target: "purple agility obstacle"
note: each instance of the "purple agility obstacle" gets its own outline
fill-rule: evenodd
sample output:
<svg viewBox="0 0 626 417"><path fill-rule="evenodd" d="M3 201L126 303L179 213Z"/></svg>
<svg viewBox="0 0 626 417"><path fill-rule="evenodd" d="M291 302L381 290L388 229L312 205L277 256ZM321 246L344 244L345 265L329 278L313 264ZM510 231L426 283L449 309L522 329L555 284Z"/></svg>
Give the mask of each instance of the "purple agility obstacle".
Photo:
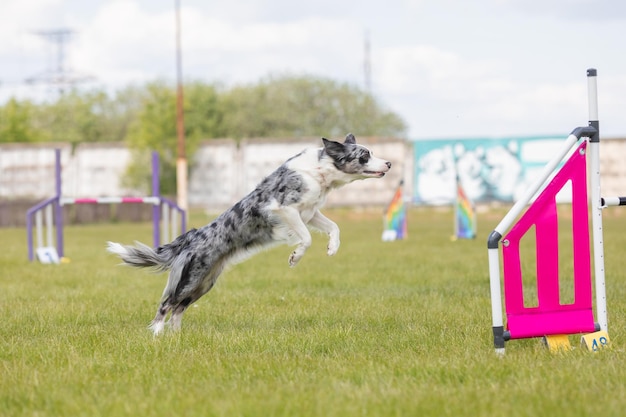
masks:
<svg viewBox="0 0 626 417"><path fill-rule="evenodd" d="M172 201L160 195L160 181L159 158L157 151L152 152L152 195L147 197L110 197L88 198L72 198L62 197L61 156L60 149L55 149L55 195L28 209L26 214L28 257L30 261L34 261L33 229L35 225L38 247L44 247L42 229L42 211L46 213L47 240L46 245L50 247L54 246L52 242L52 212L54 212L54 227L56 231L56 250L59 257L64 257L63 217L62 206L73 204L152 204L153 238L154 247L161 245L161 231L160 226L162 221L165 240L169 240L169 227L171 223L171 237L176 235L177 216L180 215L180 234L186 230L186 212ZM170 215L173 221L170 223Z"/></svg>

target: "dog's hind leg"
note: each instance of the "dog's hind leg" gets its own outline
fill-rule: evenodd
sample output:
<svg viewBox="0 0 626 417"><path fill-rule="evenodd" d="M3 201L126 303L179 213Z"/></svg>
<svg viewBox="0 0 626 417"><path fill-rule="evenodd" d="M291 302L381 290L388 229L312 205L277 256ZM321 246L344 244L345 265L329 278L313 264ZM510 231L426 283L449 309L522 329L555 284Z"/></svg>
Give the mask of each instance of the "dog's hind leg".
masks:
<svg viewBox="0 0 626 417"><path fill-rule="evenodd" d="M168 313L172 308L168 301L169 300L165 300L160 305L154 318L148 328L153 331L154 335L157 336L163 332L165 324L165 319Z"/></svg>
<svg viewBox="0 0 626 417"><path fill-rule="evenodd" d="M181 328L182 317L184 312L186 309L186 307L178 306L173 310L170 320L169 319L170 329L173 331L179 331Z"/></svg>
<svg viewBox="0 0 626 417"><path fill-rule="evenodd" d="M327 250L327 254L331 256L336 254L338 250L340 245L340 241L339 236L340 232L339 228L336 223L335 223L326 217L318 210L311 219L309 223L312 227L328 234L329 240Z"/></svg>
<svg viewBox="0 0 626 417"><path fill-rule="evenodd" d="M172 308L172 313L168 323L172 331L179 331L181 327L182 316L188 307L212 289L214 285L225 266L226 262L222 259L215 262L212 268L206 273L202 269L195 275L203 277L201 280L195 280L196 285L186 291L185 295L179 294L178 297L185 297ZM189 282L187 279L185 282Z"/></svg>
<svg viewBox="0 0 626 417"><path fill-rule="evenodd" d="M171 317L169 321L170 329L173 331L179 331L181 327L182 317L185 311L192 301L192 297L187 297L179 304L174 308L173 308Z"/></svg>

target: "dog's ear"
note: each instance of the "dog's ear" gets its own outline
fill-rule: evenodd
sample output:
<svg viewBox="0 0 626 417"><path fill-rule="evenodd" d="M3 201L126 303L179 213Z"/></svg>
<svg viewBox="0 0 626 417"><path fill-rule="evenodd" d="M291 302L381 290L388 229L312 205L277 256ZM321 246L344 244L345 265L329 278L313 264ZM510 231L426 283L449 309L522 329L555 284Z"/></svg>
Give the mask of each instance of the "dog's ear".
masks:
<svg viewBox="0 0 626 417"><path fill-rule="evenodd" d="M324 146L325 152L334 159L337 160L341 159L344 154L344 145L338 142L332 141L322 137L322 139Z"/></svg>
<svg viewBox="0 0 626 417"><path fill-rule="evenodd" d="M349 133L346 137L344 143L347 144L356 144L356 140L353 134L351 133Z"/></svg>

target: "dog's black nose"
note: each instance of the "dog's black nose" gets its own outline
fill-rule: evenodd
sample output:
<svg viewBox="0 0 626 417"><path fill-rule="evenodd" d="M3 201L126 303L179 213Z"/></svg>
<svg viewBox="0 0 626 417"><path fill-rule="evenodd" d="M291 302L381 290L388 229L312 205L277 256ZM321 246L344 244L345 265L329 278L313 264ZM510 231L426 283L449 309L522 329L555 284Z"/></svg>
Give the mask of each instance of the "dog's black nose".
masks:
<svg viewBox="0 0 626 417"><path fill-rule="evenodd" d="M391 168L391 162L386 162L387 167L390 168Z"/></svg>

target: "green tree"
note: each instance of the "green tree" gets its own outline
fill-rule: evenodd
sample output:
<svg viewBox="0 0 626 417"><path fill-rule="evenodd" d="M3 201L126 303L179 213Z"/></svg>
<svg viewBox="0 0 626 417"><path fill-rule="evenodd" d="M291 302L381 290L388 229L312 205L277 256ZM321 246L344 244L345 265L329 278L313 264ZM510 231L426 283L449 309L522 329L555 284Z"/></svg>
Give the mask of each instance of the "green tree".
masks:
<svg viewBox="0 0 626 417"><path fill-rule="evenodd" d="M125 141L129 134L131 127L135 122L139 116L146 96L146 90L145 86L140 86L130 85L116 92L115 96L111 99L108 105L109 122L112 135L119 141Z"/></svg>
<svg viewBox="0 0 626 417"><path fill-rule="evenodd" d="M296 137L318 135L341 136L350 131L361 136L401 136L405 134L406 126L402 119L379 104L373 96L354 86L327 79L304 76L284 76L282 77L270 77L254 85L236 87L224 93L224 106L225 110L224 129L232 136L238 139L248 137Z"/></svg>
<svg viewBox="0 0 626 417"><path fill-rule="evenodd" d="M171 195L175 193L176 181L177 136L176 125L176 91L173 86L162 81L149 83L145 88L140 111L130 128L127 138L129 144L136 152L135 163L130 167L126 184L135 187L145 187L149 184L148 177L145 172L147 150L156 150L160 153L161 162L162 192ZM193 82L186 86L184 93L185 149L187 155L193 155L202 139L221 137L225 132L222 127L223 115L219 105L219 96L216 87L198 82Z"/></svg>
<svg viewBox="0 0 626 417"><path fill-rule="evenodd" d="M216 85L209 85L199 81L195 81L185 85L184 97L185 99L184 112L186 135L192 142L194 146L200 141L204 139L220 138L227 137L228 133L225 128L224 123L224 111L221 101L220 91Z"/></svg>
<svg viewBox="0 0 626 417"><path fill-rule="evenodd" d="M149 174L146 169L149 164L149 150L155 150L159 152L161 165L161 193L171 194L175 191L176 125L176 99L174 90L168 85L161 81L157 81L148 84L144 89L141 99L141 105L137 117L131 124L126 138L134 153L133 162L129 167L124 183L136 188L148 188L150 183Z"/></svg>
<svg viewBox="0 0 626 417"><path fill-rule="evenodd" d="M33 125L32 121L34 106L31 102L27 101L20 102L13 98L0 108L0 143L19 142L35 142L41 139L41 133Z"/></svg>
<svg viewBox="0 0 626 417"><path fill-rule="evenodd" d="M128 92L124 91L116 96L111 97L102 90L94 90L85 92L73 90L61 96L55 101L41 104L37 106L32 119L32 124L36 130L46 132L40 141L69 142L75 145L84 142L119 142L124 140L130 121L137 114L137 109L129 106L133 101Z"/></svg>

